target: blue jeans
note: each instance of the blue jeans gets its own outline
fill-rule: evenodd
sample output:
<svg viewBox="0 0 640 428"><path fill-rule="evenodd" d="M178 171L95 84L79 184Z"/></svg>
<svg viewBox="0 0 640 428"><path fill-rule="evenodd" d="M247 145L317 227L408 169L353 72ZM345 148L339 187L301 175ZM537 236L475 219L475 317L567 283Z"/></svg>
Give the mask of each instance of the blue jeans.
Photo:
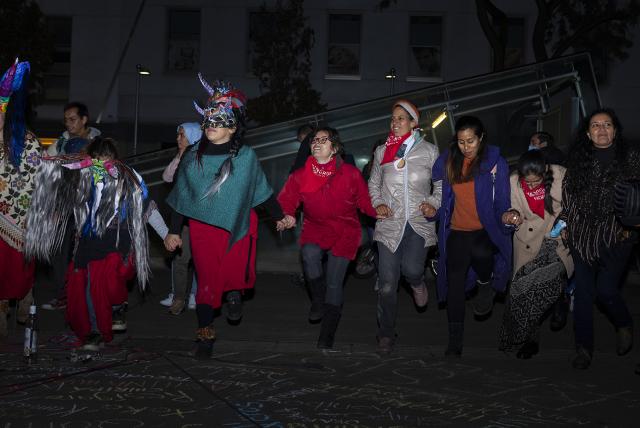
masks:
<svg viewBox="0 0 640 428"><path fill-rule="evenodd" d="M350 260L346 258L335 256L328 250L324 250L315 244L307 243L302 246L302 257L304 270L308 280L314 280L323 276L323 259L326 253L327 259L325 276L327 285L325 297L325 303L336 306L341 306L343 302L343 285L346 273Z"/></svg>
<svg viewBox="0 0 640 428"><path fill-rule="evenodd" d="M632 319L628 309L619 291L620 283L624 276L627 264L632 248L632 244L624 243L611 248L601 250L600 258L592 265L588 264L574 252L575 276L576 284L574 294L574 304L573 311L576 346L581 346L592 352L594 345L593 318L593 303L597 299L616 328L632 326Z"/></svg>
<svg viewBox="0 0 640 428"><path fill-rule="evenodd" d="M396 251L392 252L384 245L378 244L379 261L378 268L378 282L379 286L377 310L378 327L378 337L395 337L395 325L397 313L398 285L401 273L412 288L416 288L424 285L424 274L427 251L424 238L416 233L407 222L400 244Z"/></svg>

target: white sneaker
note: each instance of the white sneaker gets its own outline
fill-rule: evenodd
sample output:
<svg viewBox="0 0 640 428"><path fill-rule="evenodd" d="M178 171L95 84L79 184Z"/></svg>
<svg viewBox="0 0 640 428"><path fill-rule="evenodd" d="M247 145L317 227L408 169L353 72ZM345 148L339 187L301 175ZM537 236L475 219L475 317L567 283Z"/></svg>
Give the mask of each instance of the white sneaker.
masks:
<svg viewBox="0 0 640 428"><path fill-rule="evenodd" d="M194 310L196 309L196 305L195 294L190 294L188 305L188 307L190 310Z"/></svg>
<svg viewBox="0 0 640 428"><path fill-rule="evenodd" d="M172 293L170 293L167 297L159 302L162 305L166 307L167 307L171 306L174 298L174 294Z"/></svg>

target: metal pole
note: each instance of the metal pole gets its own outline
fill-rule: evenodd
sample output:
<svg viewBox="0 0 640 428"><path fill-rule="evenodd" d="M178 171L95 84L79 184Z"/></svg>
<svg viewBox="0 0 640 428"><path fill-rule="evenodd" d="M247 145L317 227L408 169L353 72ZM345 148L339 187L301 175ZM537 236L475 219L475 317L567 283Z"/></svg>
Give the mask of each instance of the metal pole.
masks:
<svg viewBox="0 0 640 428"><path fill-rule="evenodd" d="M139 109L140 87L141 75L139 72L139 68L136 71L136 88L135 107L134 130L133 154L137 154L138 131L139 113Z"/></svg>
<svg viewBox="0 0 640 428"><path fill-rule="evenodd" d="M111 94L113 90L125 57L139 21L140 17L145 5L146 0L141 0L133 23L124 46L120 54L120 56L102 103L101 108L96 120L97 125L101 123L103 115L106 109Z"/></svg>

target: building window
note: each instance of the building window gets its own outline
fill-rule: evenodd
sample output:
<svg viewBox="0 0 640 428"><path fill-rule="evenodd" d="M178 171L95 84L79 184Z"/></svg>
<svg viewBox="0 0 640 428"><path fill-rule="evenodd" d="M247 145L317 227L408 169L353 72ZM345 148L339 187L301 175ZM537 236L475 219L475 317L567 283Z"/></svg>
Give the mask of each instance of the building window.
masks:
<svg viewBox="0 0 640 428"><path fill-rule="evenodd" d="M63 16L49 16L46 20L48 29L48 33L53 39L54 50L53 51L53 62L49 70L45 73L43 85L45 102L52 103L65 103L69 101L71 44L72 36L72 18Z"/></svg>
<svg viewBox="0 0 640 428"><path fill-rule="evenodd" d="M200 14L199 10L178 10L168 10L168 44L167 67L168 71L197 71L199 67L201 22Z"/></svg>
<svg viewBox="0 0 640 428"><path fill-rule="evenodd" d="M248 73L253 74L253 63L257 56L256 49L256 41L260 34L264 34L273 24L273 18L269 12L262 12L257 11L249 13L249 33L247 50L246 69Z"/></svg>
<svg viewBox="0 0 640 428"><path fill-rule="evenodd" d="M507 40L505 54L505 68L515 67L524 64L525 27L525 22L524 18L508 18Z"/></svg>
<svg viewBox="0 0 640 428"><path fill-rule="evenodd" d="M409 54L408 75L412 77L434 78L438 78L442 77L442 16L412 16L410 19Z"/></svg>
<svg viewBox="0 0 640 428"><path fill-rule="evenodd" d="M328 55L327 73L338 75L360 75L360 48L361 26L361 16L350 14L329 14L329 32Z"/></svg>

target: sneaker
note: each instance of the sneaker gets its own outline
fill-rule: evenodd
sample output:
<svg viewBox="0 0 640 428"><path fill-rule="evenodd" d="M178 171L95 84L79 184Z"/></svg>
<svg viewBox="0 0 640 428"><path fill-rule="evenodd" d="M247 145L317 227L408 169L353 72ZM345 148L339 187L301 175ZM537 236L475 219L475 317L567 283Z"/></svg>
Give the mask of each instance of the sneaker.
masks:
<svg viewBox="0 0 640 428"><path fill-rule="evenodd" d="M483 317L491 313L493 306L494 300L496 293L491 285L491 281L484 283L478 281L476 282L478 290L476 296L473 298L472 303L474 315L478 317Z"/></svg>
<svg viewBox="0 0 640 428"><path fill-rule="evenodd" d="M83 345L81 346L81 350L95 352L99 351L104 345L104 343L101 333L93 332L88 334L85 338Z"/></svg>
<svg viewBox="0 0 640 428"><path fill-rule="evenodd" d="M242 297L239 291L232 291L227 294L227 317L229 321L238 321L242 318L243 314L243 308Z"/></svg>
<svg viewBox="0 0 640 428"><path fill-rule="evenodd" d="M60 298L62 299L55 298L46 303L41 305L41 308L47 310L59 310L66 309L67 304L67 300L66 297L64 298Z"/></svg>
<svg viewBox="0 0 640 428"><path fill-rule="evenodd" d="M395 339L390 337L378 337L377 342L377 352L380 354L386 355L390 354L393 350L394 342L395 344Z"/></svg>
<svg viewBox="0 0 640 428"><path fill-rule="evenodd" d="M617 355L622 356L627 354L632 349L633 343L633 336L632 327L622 327L617 329L616 336L617 341L616 348Z"/></svg>
<svg viewBox="0 0 640 428"><path fill-rule="evenodd" d="M173 303L172 304L169 308L169 312L173 315L179 315L184 311L185 307L185 301L182 299L174 299Z"/></svg>
<svg viewBox="0 0 640 428"><path fill-rule="evenodd" d="M572 361L572 367L575 369L583 370L587 369L590 365L592 358L592 353L582 346L578 346L576 350L576 354Z"/></svg>
<svg viewBox="0 0 640 428"><path fill-rule="evenodd" d="M123 332L127 330L126 315L126 308L122 307L113 311L112 316L112 331L118 333Z"/></svg>
<svg viewBox="0 0 640 428"><path fill-rule="evenodd" d="M159 302L162 305L166 307L168 307L172 305L174 297L174 293L170 293L167 297Z"/></svg>
<svg viewBox="0 0 640 428"><path fill-rule="evenodd" d="M193 310L197 309L196 308L196 298L195 294L190 294L189 299L188 305L188 309Z"/></svg>
<svg viewBox="0 0 640 428"><path fill-rule="evenodd" d="M425 285L422 284L418 287L412 287L414 300L417 307L422 308L426 306L428 301L428 291Z"/></svg>

